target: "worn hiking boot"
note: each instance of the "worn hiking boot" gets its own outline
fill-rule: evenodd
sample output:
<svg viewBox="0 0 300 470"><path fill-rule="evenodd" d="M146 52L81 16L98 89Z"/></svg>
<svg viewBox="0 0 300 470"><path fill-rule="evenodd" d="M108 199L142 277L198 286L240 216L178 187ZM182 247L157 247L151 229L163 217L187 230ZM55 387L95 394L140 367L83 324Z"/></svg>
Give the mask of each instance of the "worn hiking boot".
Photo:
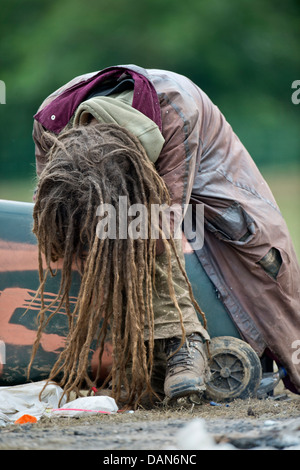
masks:
<svg viewBox="0 0 300 470"><path fill-rule="evenodd" d="M206 383L209 378L209 374L208 361L201 335L197 333L194 333L187 337L185 342L181 348L176 352L180 345L181 340L177 338L172 338L165 340L165 350L167 357L167 362L166 375L164 385L164 391L167 398L171 399L195 395L200 397L206 389Z"/></svg>

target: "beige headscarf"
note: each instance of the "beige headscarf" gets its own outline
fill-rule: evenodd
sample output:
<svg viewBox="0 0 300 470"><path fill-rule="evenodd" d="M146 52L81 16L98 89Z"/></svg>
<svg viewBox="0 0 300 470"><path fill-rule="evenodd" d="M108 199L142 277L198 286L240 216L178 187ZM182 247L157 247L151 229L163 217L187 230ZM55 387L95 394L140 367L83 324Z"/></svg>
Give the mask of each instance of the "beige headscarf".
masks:
<svg viewBox="0 0 300 470"><path fill-rule="evenodd" d="M149 158L152 162L156 161L160 153L164 143L164 139L156 123L140 112L132 107L133 91L126 91L119 94L107 96L95 96L81 103L77 109L74 116L74 125L82 124L86 124L91 120L91 116L103 123L114 123L124 127L135 135L139 140L143 146Z"/></svg>

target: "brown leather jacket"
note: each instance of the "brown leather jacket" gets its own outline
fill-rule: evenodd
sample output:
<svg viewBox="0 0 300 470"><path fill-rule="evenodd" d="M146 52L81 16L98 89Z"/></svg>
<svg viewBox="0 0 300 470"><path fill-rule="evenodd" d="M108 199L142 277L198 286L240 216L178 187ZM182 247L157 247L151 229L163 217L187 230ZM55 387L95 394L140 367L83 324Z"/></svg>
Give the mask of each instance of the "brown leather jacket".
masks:
<svg viewBox="0 0 300 470"><path fill-rule="evenodd" d="M169 188L173 203L204 204L205 222L204 247L197 252L203 266L218 292L230 315L242 336L260 356L267 350L286 368L290 382L285 383L294 391L300 393L300 355L295 348L300 349L300 271L287 226L269 188L252 159L219 110L202 90L185 77L171 72L151 69L147 70L134 66L127 66L123 69L132 70L147 78L156 91L161 113L161 131L166 142L156 163L157 169ZM36 146L36 167L39 175L46 163L45 150L41 145L42 125L35 117L33 135ZM76 78L47 98L41 106L41 110L72 86L94 77L94 73Z"/></svg>

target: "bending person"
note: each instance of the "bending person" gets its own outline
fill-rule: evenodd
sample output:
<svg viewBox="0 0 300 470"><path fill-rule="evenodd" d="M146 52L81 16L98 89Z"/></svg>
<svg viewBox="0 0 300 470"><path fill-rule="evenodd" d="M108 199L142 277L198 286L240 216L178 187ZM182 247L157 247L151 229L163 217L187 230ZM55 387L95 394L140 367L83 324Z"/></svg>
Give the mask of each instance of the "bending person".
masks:
<svg viewBox="0 0 300 470"><path fill-rule="evenodd" d="M119 398L122 388L131 404L155 388L155 353L160 347L167 356L166 373L163 391L160 383L158 390L171 398L203 392L209 375L205 342L209 339L204 316L194 299L184 268L182 247L178 241L160 234L160 239L101 238L95 234L99 220L95 215L100 204L112 204L118 215L120 208L120 196L126 197L129 205L142 204L150 215L153 204L165 204L180 208L183 215L187 204L204 207L204 246L194 246L195 253L241 337L253 347L260 357L267 353L287 370L286 386L296 393L300 392L300 366L293 358L293 346L300 337L299 306L299 267L288 230L272 194L252 159L219 110L201 89L187 78L172 72L145 69L135 66L117 66L75 78L47 98L35 116L33 135L36 146L36 164L39 181L36 195L34 229L49 270L53 259L62 258L64 262L61 290L62 301L67 303L72 259L76 258L82 269L82 284L75 311L70 313L70 332L67 346L60 356L51 376L63 371L62 384L67 392L80 387L87 378L87 354L95 334L99 333L100 357L106 335L111 335L114 349L114 361L111 374L113 395Z"/></svg>

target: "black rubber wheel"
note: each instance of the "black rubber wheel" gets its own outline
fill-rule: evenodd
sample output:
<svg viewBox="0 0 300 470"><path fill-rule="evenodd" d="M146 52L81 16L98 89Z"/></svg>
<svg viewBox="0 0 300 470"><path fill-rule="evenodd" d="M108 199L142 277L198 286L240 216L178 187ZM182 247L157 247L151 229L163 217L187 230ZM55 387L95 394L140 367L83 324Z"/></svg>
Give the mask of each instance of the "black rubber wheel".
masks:
<svg viewBox="0 0 300 470"><path fill-rule="evenodd" d="M244 341L233 337L225 336L221 337L216 337L212 339L209 347L211 356L210 368L211 370L211 380L207 383L206 396L209 400L221 401L229 401L238 398L243 399L256 396L256 392L260 383L262 375L261 363L259 357L250 345Z"/></svg>

